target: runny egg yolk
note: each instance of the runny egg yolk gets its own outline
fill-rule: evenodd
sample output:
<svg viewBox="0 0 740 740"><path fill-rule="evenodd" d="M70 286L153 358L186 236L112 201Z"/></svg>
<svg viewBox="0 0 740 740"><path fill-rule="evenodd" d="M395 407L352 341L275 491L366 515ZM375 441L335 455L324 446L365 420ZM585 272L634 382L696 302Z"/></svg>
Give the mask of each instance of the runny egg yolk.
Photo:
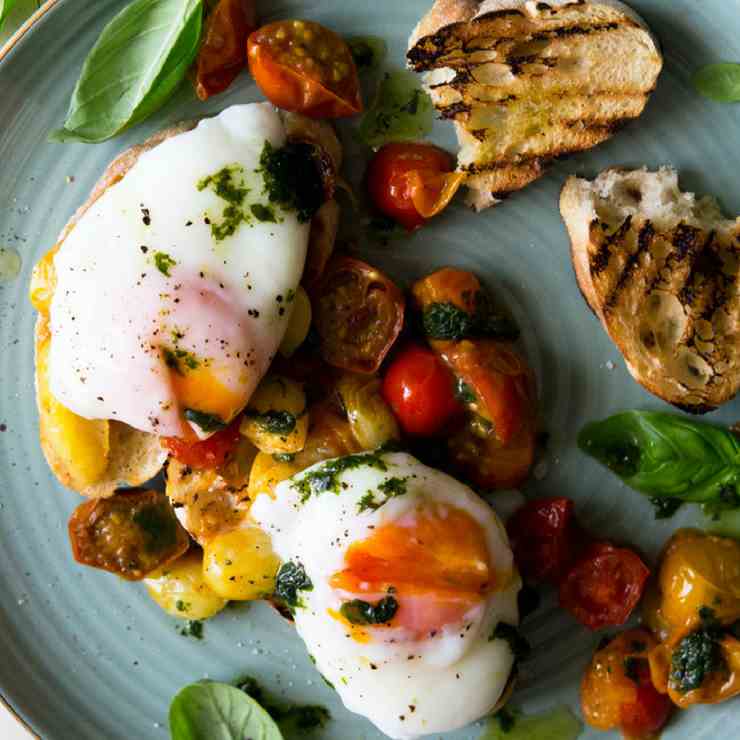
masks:
<svg viewBox="0 0 740 740"><path fill-rule="evenodd" d="M437 505L418 510L379 528L369 538L352 544L345 554L345 568L331 576L330 585L342 593L342 598L374 601L392 592L399 608L388 626L404 628L419 639L446 626L459 623L472 608L476 607L495 586L495 574L490 560L485 531L475 519L463 510L443 505Z"/></svg>
<svg viewBox="0 0 740 740"><path fill-rule="evenodd" d="M192 409L213 415L226 422L232 419L243 407L245 401L243 393L236 393L223 384L219 378L219 374L208 364L200 362L196 367L190 368L186 366L181 369L170 369L173 391L182 408Z"/></svg>

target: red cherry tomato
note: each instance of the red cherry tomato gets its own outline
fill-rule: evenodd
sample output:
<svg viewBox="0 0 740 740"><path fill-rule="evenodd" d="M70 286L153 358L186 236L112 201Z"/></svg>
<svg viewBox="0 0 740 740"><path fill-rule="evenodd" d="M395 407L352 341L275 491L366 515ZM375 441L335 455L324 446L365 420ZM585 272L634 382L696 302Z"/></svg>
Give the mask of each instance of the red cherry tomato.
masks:
<svg viewBox="0 0 740 740"><path fill-rule="evenodd" d="M638 671L639 681L634 702L623 704L620 711L621 719L620 726L625 736L631 738L653 738L667 722L671 714L673 705L668 695L660 694L653 685L651 681L646 661L641 661Z"/></svg>
<svg viewBox="0 0 740 740"><path fill-rule="evenodd" d="M650 573L648 569L636 553L629 549L616 547L607 542L593 542L568 572L560 585L559 599L561 607L567 610L582 624L592 630L624 624L640 600Z"/></svg>
<svg viewBox="0 0 740 740"><path fill-rule="evenodd" d="M507 525L507 529L517 566L525 579L529 581L558 583L574 560L581 534L575 519L573 501L563 497L552 497L533 500L527 503L512 516Z"/></svg>
<svg viewBox="0 0 740 740"><path fill-rule="evenodd" d="M352 116L362 111L357 70L350 50L346 42L332 31L315 22L299 20L286 20L268 24L251 34L247 43L249 68L262 93L277 107L315 118L334 118Z"/></svg>
<svg viewBox="0 0 740 740"><path fill-rule="evenodd" d="M420 227L426 219L443 209L452 197L462 181L461 173L446 177L454 168L454 161L450 154L433 145L408 143L391 143L382 147L374 156L369 165L367 173L367 188L375 207L383 214L399 223L409 232Z"/></svg>
<svg viewBox="0 0 740 740"><path fill-rule="evenodd" d="M393 410L404 432L411 435L433 436L443 429L452 417L461 411L461 407L454 395L454 377L433 351L417 346L410 346L399 353L388 369L383 381L382 395Z"/></svg>
<svg viewBox="0 0 740 740"><path fill-rule="evenodd" d="M207 19L201 47L196 62L196 77L195 84L197 96L203 101L227 89L238 75L247 65L244 48L249 36L256 28L255 0L220 0Z"/></svg>
<svg viewBox="0 0 740 740"><path fill-rule="evenodd" d="M240 437L239 429L242 416L239 416L226 427L205 440L199 441L188 440L174 437L165 437L161 439L161 443L175 459L187 466L197 469L214 469L224 464L229 456L237 447Z"/></svg>

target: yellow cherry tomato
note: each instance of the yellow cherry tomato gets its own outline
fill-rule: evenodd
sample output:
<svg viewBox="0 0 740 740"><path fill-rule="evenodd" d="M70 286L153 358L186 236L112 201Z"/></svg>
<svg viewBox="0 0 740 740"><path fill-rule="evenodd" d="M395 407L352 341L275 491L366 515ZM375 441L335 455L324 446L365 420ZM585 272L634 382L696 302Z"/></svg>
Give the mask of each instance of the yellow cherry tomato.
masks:
<svg viewBox="0 0 740 740"><path fill-rule="evenodd" d="M203 571L202 554L198 551L190 551L174 562L150 574L144 581L150 596L166 613L178 618L199 620L211 618L226 606L227 600L213 591L205 581Z"/></svg>
<svg viewBox="0 0 740 740"><path fill-rule="evenodd" d="M205 579L211 589L224 598L232 600L256 600L271 595L275 586L275 578L281 562L272 550L270 538L263 530L255 526L247 526L218 535L208 542L204 548L203 571Z"/></svg>

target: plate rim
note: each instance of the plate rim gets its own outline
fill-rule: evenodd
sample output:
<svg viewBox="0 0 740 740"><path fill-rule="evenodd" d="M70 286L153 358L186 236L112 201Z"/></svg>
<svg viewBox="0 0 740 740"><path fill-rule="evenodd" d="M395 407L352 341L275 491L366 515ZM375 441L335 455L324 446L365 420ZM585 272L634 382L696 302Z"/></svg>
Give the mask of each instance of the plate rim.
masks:
<svg viewBox="0 0 740 740"><path fill-rule="evenodd" d="M57 5L61 0L46 0L0 48L0 62L1 64L17 45L53 7ZM9 717L13 718L31 737L37 740L42 740L30 723L30 719L25 719L1 690L0 692L0 704L8 713Z"/></svg>

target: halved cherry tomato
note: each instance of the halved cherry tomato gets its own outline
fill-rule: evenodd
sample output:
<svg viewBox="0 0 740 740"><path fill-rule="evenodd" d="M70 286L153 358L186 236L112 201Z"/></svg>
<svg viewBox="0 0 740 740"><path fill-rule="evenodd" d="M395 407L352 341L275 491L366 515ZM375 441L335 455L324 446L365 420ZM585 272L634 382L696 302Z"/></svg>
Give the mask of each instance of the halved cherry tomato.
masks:
<svg viewBox="0 0 740 740"><path fill-rule="evenodd" d="M250 34L248 41L248 61L250 70L258 86L266 97L277 107L315 118L336 118L354 115L362 111L357 70L350 50L346 42L331 30L315 22L299 20L273 22Z"/></svg>
<svg viewBox="0 0 740 740"><path fill-rule="evenodd" d="M396 356L385 375L382 387L382 395L394 412L405 433L412 435L433 436L446 427L452 417L461 412L462 408L454 394L454 377L434 352L428 349L411 345Z"/></svg>
<svg viewBox="0 0 740 740"><path fill-rule="evenodd" d="M222 92L228 88L237 76L247 65L244 50L248 37L257 27L256 19L255 0L220 0L207 19L202 43L196 62L196 93L201 100L206 100L211 96Z"/></svg>
<svg viewBox="0 0 740 740"><path fill-rule="evenodd" d="M448 204L464 178L461 173L453 173L455 163L451 155L436 146L412 143L390 143L382 147L374 156L369 165L367 173L367 188L375 207L382 213L400 224L408 231L418 229L426 219L440 212Z"/></svg>
<svg viewBox="0 0 740 740"><path fill-rule="evenodd" d="M76 508L69 521L68 529L74 559L81 564L109 571L129 580L140 580L152 571L183 554L189 548L189 536L177 519L165 494L154 490L133 489L119 491L109 498L89 500Z"/></svg>
<svg viewBox="0 0 740 740"><path fill-rule="evenodd" d="M581 534L575 518L573 501L562 496L532 500L516 511L507 523L507 529L516 564L523 577L529 581L558 583L572 563L576 556Z"/></svg>
<svg viewBox="0 0 740 740"><path fill-rule="evenodd" d="M482 339L457 342L433 343L435 347L440 346L440 355L455 375L469 390L473 398L469 405L476 414L492 424L492 432L502 447L506 447L523 427L527 418L534 415L534 400L533 379L529 368L515 349L506 343L495 340Z"/></svg>
<svg viewBox="0 0 740 740"><path fill-rule="evenodd" d="M656 645L656 641L647 629L639 628L621 633L596 651L584 675L581 686L581 699L584 718L593 727L604 730L620 728L626 738L645 740L655 735L667 722L672 709L670 700L656 690L651 681L647 656Z"/></svg>
<svg viewBox="0 0 740 740"><path fill-rule="evenodd" d="M339 368L362 373L375 373L398 336L403 326L405 302L403 295L397 286L385 275L365 262L345 256L338 256L331 260L314 297L314 308L315 326L322 341L322 354L327 363Z"/></svg>
<svg viewBox="0 0 740 740"><path fill-rule="evenodd" d="M240 437L239 429L242 416L237 416L228 426L202 441L192 439L188 440L174 437L167 437L161 438L161 443L175 459L192 468L199 469L213 469L219 467L225 463L230 455L237 447Z"/></svg>
<svg viewBox="0 0 740 740"><path fill-rule="evenodd" d="M650 571L637 554L630 549L618 548L607 542L593 542L567 573L560 585L559 598L561 607L567 610L582 624L592 630L624 624L640 600L649 576Z"/></svg>

